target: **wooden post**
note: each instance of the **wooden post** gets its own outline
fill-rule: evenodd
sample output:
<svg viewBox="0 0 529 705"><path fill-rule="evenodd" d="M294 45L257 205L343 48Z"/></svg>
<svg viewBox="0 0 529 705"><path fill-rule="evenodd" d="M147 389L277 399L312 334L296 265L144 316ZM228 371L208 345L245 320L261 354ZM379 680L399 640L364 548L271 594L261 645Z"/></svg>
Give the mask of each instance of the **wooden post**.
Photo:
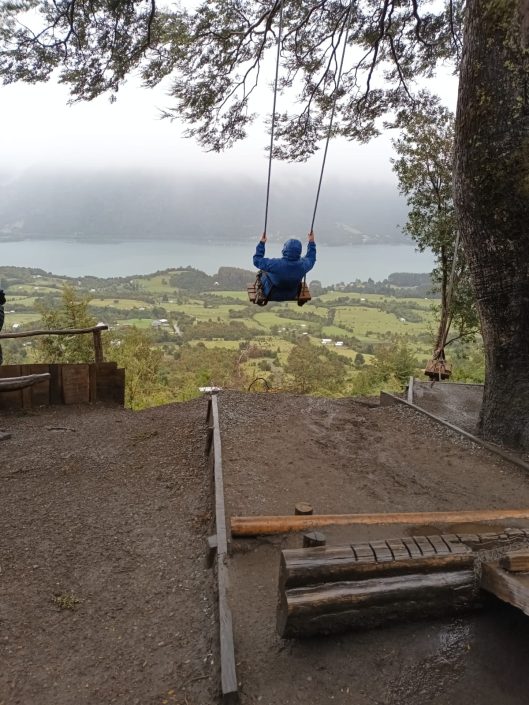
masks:
<svg viewBox="0 0 529 705"><path fill-rule="evenodd" d="M304 548L321 546L325 546L326 542L326 536L321 532L312 531L314 532L309 532L303 535L303 546Z"/></svg>
<svg viewBox="0 0 529 705"><path fill-rule="evenodd" d="M99 329L93 331L93 338L95 357L95 362L98 364L104 362L103 345L102 347L101 330Z"/></svg>
<svg viewBox="0 0 529 705"><path fill-rule="evenodd" d="M300 502L295 505L294 510L295 515L302 516L313 515L313 506L306 502Z"/></svg>

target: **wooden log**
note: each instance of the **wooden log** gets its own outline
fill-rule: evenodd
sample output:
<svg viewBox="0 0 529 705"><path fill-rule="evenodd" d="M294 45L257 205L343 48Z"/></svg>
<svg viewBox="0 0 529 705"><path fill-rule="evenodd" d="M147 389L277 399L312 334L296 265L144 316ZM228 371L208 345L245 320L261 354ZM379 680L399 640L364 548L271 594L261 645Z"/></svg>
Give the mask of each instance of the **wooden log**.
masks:
<svg viewBox="0 0 529 705"><path fill-rule="evenodd" d="M304 502L300 502L295 505L294 510L294 515L302 516L313 515L313 506L308 503Z"/></svg>
<svg viewBox="0 0 529 705"><path fill-rule="evenodd" d="M467 556L436 557L430 561L452 562L451 566L436 571L402 574L295 588L281 593L277 617L277 630L281 637L295 638L334 633L345 630L372 627L391 622L460 613L475 607L478 601L479 585L474 569L474 558L471 554Z"/></svg>
<svg viewBox="0 0 529 705"><path fill-rule="evenodd" d="M387 560L385 555L380 563L371 553L371 559L359 559L352 547L344 546L340 547L316 547L312 549L284 549L281 554L279 577L280 590L318 584L401 574L421 573L447 569L451 566L463 564L473 555L471 549L465 546L462 553L438 556L434 555L426 557L421 554L397 560L393 559Z"/></svg>
<svg viewBox="0 0 529 705"><path fill-rule="evenodd" d="M15 377L0 379L0 392L7 392L20 390L50 379L50 373L43 373L41 374L31 374Z"/></svg>
<svg viewBox="0 0 529 705"><path fill-rule="evenodd" d="M309 532L303 535L303 546L304 548L321 546L325 546L326 542L325 534L321 532Z"/></svg>
<svg viewBox="0 0 529 705"><path fill-rule="evenodd" d="M313 515L309 516L235 516L231 518L231 532L234 537L268 535L316 529L327 526L392 525L448 524L455 523L472 523L492 521L503 521L511 519L529 519L529 509L506 509L453 511L394 513Z"/></svg>
<svg viewBox="0 0 529 705"><path fill-rule="evenodd" d="M519 551L515 552L511 552L507 554L500 559L500 565L503 569L513 573L529 572L529 553L526 551Z"/></svg>
<svg viewBox="0 0 529 705"><path fill-rule="evenodd" d="M0 340L5 339L12 339L48 335L69 335L67 336L93 333L97 331L103 331L108 330L108 326L105 323L90 327L77 329L52 329L42 330L24 331L12 333L0 333Z"/></svg>

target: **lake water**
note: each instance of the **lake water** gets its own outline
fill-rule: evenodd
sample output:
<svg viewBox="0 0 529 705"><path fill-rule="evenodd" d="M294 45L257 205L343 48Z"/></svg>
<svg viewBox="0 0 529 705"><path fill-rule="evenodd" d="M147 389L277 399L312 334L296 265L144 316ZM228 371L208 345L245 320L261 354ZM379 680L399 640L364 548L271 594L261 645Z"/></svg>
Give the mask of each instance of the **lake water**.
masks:
<svg viewBox="0 0 529 705"><path fill-rule="evenodd" d="M151 273L160 270L185 266L191 266L213 275L221 265L253 269L252 260L255 244L227 244L219 241L218 245L201 243L152 240L148 241L84 243L60 240L27 240L0 243L0 265L40 268L53 274L73 276L93 275L98 277L125 276ZM309 275L309 279L318 279L325 286L341 282L350 282L356 279L381 281L394 272L422 273L431 271L435 263L431 252L418 253L412 245L360 245L333 247L319 246L316 266ZM271 243L267 247L267 256L280 256L280 245Z"/></svg>

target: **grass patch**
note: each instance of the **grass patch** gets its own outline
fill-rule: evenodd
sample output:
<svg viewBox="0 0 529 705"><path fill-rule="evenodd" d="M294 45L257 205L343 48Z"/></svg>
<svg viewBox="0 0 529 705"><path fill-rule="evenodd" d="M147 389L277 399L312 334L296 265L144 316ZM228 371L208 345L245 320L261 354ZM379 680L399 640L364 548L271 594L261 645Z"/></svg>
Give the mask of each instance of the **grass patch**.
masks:
<svg viewBox="0 0 529 705"><path fill-rule="evenodd" d="M74 610L78 604L82 601L72 593L65 593L63 594L53 596L53 601L56 606L61 610Z"/></svg>

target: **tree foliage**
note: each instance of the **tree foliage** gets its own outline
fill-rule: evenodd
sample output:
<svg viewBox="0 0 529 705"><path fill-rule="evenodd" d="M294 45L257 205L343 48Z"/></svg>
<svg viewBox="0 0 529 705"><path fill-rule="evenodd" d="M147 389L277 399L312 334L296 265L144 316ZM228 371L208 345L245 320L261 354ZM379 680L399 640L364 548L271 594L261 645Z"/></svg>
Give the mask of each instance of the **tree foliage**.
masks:
<svg viewBox="0 0 529 705"><path fill-rule="evenodd" d="M463 244L459 243L452 287L450 283L454 260L457 225L453 194L454 115L434 96L423 90L413 108L407 106L399 110L391 126L399 129L399 137L392 141L398 156L392 162L399 181L399 189L406 198L409 210L407 223L403 228L417 244L420 250L431 249L436 259L436 266L432 274L433 280L441 294L441 325L454 323L458 330L458 337L472 335L477 331L478 323Z"/></svg>
<svg viewBox="0 0 529 705"><path fill-rule="evenodd" d="M302 339L290 350L285 370L292 378L294 390L301 393L337 393L343 388L347 371L347 364L338 354L325 348L312 345L308 339Z"/></svg>
<svg viewBox="0 0 529 705"><path fill-rule="evenodd" d="M177 104L166 115L179 115L190 125L189 133L208 149L220 150L245 136L248 124L253 120L250 98L263 72L263 61L277 41L281 0L207 0L192 11L181 10L149 0L58 0L17 0L3 4L0 13L0 75L4 81L46 81L56 69L62 82L68 85L74 100L89 100L107 91L114 95L131 71L138 70L146 86L153 86L169 75L173 78L170 94ZM281 90L298 95L300 110L278 114L278 154L293 159L308 159L327 130L328 119L336 98L335 133L366 141L378 132L377 120L388 111L410 100L415 77L432 75L438 62L459 56L463 0L358 0L353 3L316 0L291 0L283 5L283 30L281 48ZM338 66L346 36L349 45L341 85L337 85Z"/></svg>
<svg viewBox="0 0 529 705"><path fill-rule="evenodd" d="M138 409L171 401L172 396L167 389L162 373L163 351L155 345L150 333L132 326L119 334L113 336L107 349L107 354L110 359L116 362L118 366L125 369L125 405L133 409Z"/></svg>
<svg viewBox="0 0 529 705"><path fill-rule="evenodd" d="M96 320L88 311L90 298L77 292L73 286L66 284L63 288L59 307L42 304L38 307L45 329L86 328L96 325ZM79 363L88 363L94 361L94 351L92 335L74 335L72 336L47 336L37 339L35 355L38 361L46 362Z"/></svg>

